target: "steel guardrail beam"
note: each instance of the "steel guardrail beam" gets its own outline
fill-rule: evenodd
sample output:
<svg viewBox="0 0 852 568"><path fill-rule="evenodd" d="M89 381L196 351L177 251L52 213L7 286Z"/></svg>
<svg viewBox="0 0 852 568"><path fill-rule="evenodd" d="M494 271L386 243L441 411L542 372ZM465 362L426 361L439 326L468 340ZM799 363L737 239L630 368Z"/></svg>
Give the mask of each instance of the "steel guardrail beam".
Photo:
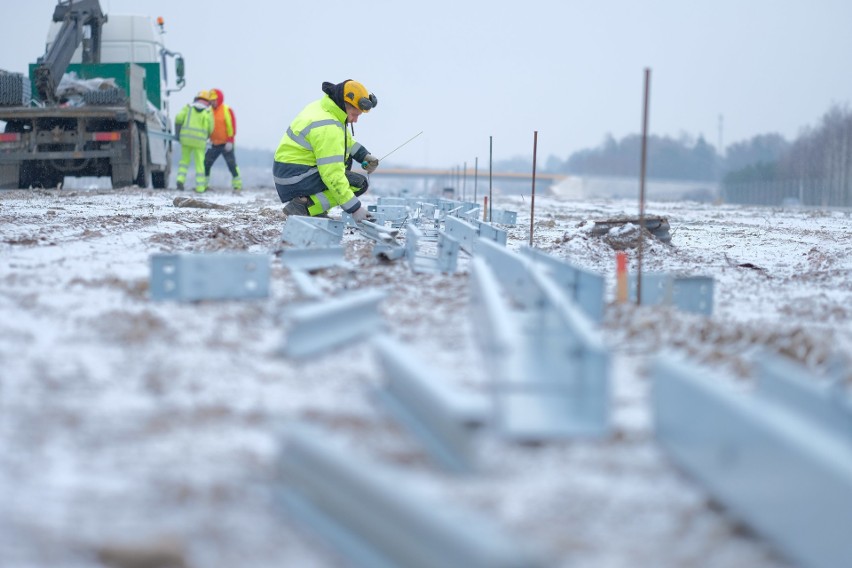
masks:
<svg viewBox="0 0 852 568"><path fill-rule="evenodd" d="M474 254L477 241L481 239L494 242L505 246L507 241L507 235L506 231L492 226L492 225L475 220L469 222L456 217L449 216L444 218L444 231L448 235L459 241L461 248L470 254Z"/></svg>
<svg viewBox="0 0 852 568"><path fill-rule="evenodd" d="M579 267L575 266L571 263L554 257L540 250L523 245L519 250L520 254L530 258L535 262L543 264L550 269L552 278L561 287L592 321L599 324L603 321L605 306L605 295L606 285L604 277Z"/></svg>
<svg viewBox="0 0 852 568"><path fill-rule="evenodd" d="M609 353L590 329L587 318L564 297L554 282L542 287L537 281L548 278L541 274L530 278L530 295L539 294L541 304L512 309L501 291L502 279L491 268L489 262L477 255L472 259L471 300L476 333L494 383L496 425L504 436L516 440L537 442L575 436L601 436L609 431ZM545 288L535 293L535 286Z"/></svg>
<svg viewBox="0 0 852 568"><path fill-rule="evenodd" d="M828 431L846 440L852 449L852 402L841 382L842 369L835 369L838 377L816 378L811 371L789 359L764 351L757 356L758 393L767 400L777 404L811 423Z"/></svg>
<svg viewBox="0 0 852 568"><path fill-rule="evenodd" d="M535 552L518 543L515 538L485 516L426 495L406 479L402 471L353 454L328 440L328 433L299 425L285 432L277 469L282 487L277 493L280 502L290 515L313 529L351 565L367 568L541 568L544 564Z"/></svg>
<svg viewBox="0 0 852 568"><path fill-rule="evenodd" d="M758 389L753 395L744 394L723 377L698 367L689 361L660 356L651 364L652 402L656 438L675 462L697 480L736 517L774 543L776 547L797 563L810 568L833 568L847 564L852 555L852 541L849 537L849 522L852 509L852 447L848 438L823 421L815 420L809 411L802 412L802 402L791 403L787 394L779 395L779 385L770 386L770 396Z"/></svg>
<svg viewBox="0 0 852 568"><path fill-rule="evenodd" d="M346 343L363 340L382 330L384 325L377 305L387 296L384 291L377 289L366 289L353 292L321 302L311 303L294 307L285 313L286 328L284 341L281 352L285 357L296 358L304 358Z"/></svg>
<svg viewBox="0 0 852 568"><path fill-rule="evenodd" d="M383 371L384 385L375 391L376 397L386 410L413 435L417 438L433 459L443 468L454 473L470 473L476 469L476 438L479 433L479 428L488 422L491 412L491 401L484 396L462 391L446 382L447 373L440 373L433 369L411 349L389 336L383 335L373 339L372 343Z"/></svg>

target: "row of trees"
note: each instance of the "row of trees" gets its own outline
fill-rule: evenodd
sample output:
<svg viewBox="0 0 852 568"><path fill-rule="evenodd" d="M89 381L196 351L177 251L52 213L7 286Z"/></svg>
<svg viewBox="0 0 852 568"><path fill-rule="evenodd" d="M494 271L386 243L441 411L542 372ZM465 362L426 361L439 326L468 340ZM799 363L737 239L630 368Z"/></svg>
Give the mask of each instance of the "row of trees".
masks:
<svg viewBox="0 0 852 568"><path fill-rule="evenodd" d="M780 134L768 134L756 136L751 139L728 146L725 158L718 155L716 147L710 144L701 136L695 138L683 133L678 139L666 136L650 135L648 139L648 177L659 179L718 181L730 173L760 164L774 163L789 150L791 145ZM641 135L633 134L618 140L609 135L599 147L576 152L564 160L551 156L546 162L542 171L575 175L624 176L639 176L639 158L641 154ZM497 163L501 168L516 171L525 171L529 169L529 160L516 159Z"/></svg>
<svg viewBox="0 0 852 568"><path fill-rule="evenodd" d="M724 178L722 190L724 199L730 202L776 204L789 200L807 205L852 207L852 113L847 106L834 105L822 118L817 126L807 128L790 144L781 145L775 156L756 160L728 173Z"/></svg>
<svg viewBox="0 0 852 568"><path fill-rule="evenodd" d="M651 135L648 140L648 176L657 179L719 181L724 201L743 203L778 204L791 200L808 205L831 206L852 206L852 113L848 106L833 105L816 126L807 128L791 143L779 134L764 134L727 146L724 157L702 137L695 138L685 135L675 138ZM610 135L596 148L578 151L563 159L552 156L544 162L543 172L596 176L639 176L642 136L635 134L616 140ZM495 162L495 170L526 172L531 168L530 159L517 158Z"/></svg>

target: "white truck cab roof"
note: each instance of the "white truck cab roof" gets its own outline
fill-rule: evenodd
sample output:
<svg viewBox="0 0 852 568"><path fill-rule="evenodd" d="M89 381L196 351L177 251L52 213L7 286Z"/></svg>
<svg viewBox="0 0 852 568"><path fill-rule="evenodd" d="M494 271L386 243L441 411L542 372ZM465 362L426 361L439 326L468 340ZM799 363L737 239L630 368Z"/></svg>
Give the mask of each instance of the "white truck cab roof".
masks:
<svg viewBox="0 0 852 568"><path fill-rule="evenodd" d="M159 40L152 17L141 15L117 15L109 14L102 28L101 49L101 63L154 63L160 61L160 51L162 44ZM61 26L61 22L52 22L48 30L45 53L50 48ZM82 63L82 48L78 47L70 63Z"/></svg>

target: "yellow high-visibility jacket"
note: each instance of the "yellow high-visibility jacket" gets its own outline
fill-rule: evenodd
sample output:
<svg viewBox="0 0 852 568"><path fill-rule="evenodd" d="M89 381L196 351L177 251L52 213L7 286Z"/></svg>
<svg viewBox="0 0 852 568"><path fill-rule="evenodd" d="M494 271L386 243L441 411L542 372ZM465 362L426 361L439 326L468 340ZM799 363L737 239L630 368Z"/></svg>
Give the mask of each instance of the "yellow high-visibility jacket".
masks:
<svg viewBox="0 0 852 568"><path fill-rule="evenodd" d="M318 173L324 186L333 192L336 201L346 212L352 212L360 206L360 202L354 194L346 177L346 161L350 156L360 163L369 152L346 131L346 112L341 109L327 95L306 106L295 118L282 138L275 154L276 170L276 182L294 187L309 183L309 179Z"/></svg>
<svg viewBox="0 0 852 568"><path fill-rule="evenodd" d="M203 110L199 110L190 104L186 104L179 112L175 119L175 124L181 146L192 148L205 148L207 140L212 132L214 126L212 113L209 108Z"/></svg>

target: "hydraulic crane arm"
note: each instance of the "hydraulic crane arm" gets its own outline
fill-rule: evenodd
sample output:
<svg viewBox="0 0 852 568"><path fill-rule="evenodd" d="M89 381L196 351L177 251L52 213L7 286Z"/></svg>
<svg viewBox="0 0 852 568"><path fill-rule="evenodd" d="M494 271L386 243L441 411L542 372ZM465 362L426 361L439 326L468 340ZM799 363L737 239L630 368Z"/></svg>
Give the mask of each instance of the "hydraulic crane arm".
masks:
<svg viewBox="0 0 852 568"><path fill-rule="evenodd" d="M60 0L54 11L53 21L63 23L54 41L44 56L40 57L34 75L36 89L41 100L52 103L57 102L56 91L60 79L70 62L78 46L84 44L83 63L100 63L101 34L103 24L106 20L98 0ZM90 41L84 42L84 26L90 26L91 32Z"/></svg>

